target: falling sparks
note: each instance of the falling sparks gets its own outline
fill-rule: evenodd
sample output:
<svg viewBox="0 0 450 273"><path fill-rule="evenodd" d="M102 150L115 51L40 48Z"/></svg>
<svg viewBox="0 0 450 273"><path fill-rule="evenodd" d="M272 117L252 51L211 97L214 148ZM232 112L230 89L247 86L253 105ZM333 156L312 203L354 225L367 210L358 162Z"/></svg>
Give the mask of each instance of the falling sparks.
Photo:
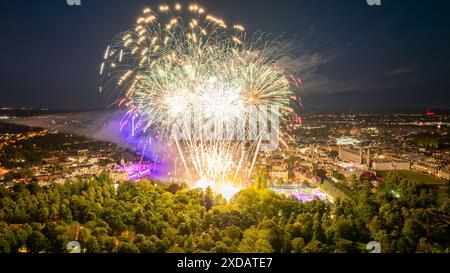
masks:
<svg viewBox="0 0 450 273"><path fill-rule="evenodd" d="M220 126L226 125L245 130L241 125L246 123L249 107L256 109L257 115L271 122L271 117L263 107L273 107L289 113L294 88L300 85L301 81L297 77L286 74L287 69L281 69L278 63L286 54L282 51L278 41L272 40L269 35L258 34L247 36L243 25L234 25L229 29L223 19L205 14L206 10L198 5L189 5L184 11L182 5L178 3L172 6L159 5L159 15L149 8L144 9L134 28L123 35L106 49L100 71L100 76L109 68L107 75L115 80L108 78L102 88L115 89L121 94L120 105L130 108L127 115L134 119L138 115L140 119L137 123L141 124L147 130L158 134L160 138L174 141L186 170L197 178L199 187L207 186L229 198L241 189L237 185L247 180L253 168L261 143L262 135L257 135L251 140L232 138L224 139ZM173 128L180 124L201 124L202 128L192 127L180 131L180 139L173 138ZM203 132L208 124L215 124L212 136L206 137ZM117 86L111 87L113 81Z"/></svg>

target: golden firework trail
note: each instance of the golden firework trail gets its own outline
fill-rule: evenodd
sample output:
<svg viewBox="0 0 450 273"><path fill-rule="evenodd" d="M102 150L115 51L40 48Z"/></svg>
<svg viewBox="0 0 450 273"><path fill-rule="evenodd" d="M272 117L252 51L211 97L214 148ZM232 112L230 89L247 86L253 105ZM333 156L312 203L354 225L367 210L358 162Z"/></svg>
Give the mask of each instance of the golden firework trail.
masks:
<svg viewBox="0 0 450 273"><path fill-rule="evenodd" d="M248 35L241 24L229 25L222 19L207 13L205 8L194 4L185 6L178 3L174 5L160 5L157 9L145 8L136 21L136 25L131 30L118 35L106 49L103 61L100 66L100 73L105 80L100 90L115 90L109 95L119 97L120 105L129 108L128 114L133 117L140 116L143 132L156 133L163 139L172 139L175 130L177 137L175 141L185 167L201 181L208 181L210 185L221 185L237 181L245 183L250 176L261 145L262 132L250 132L249 125L250 111L256 120L270 122L273 117L267 109L277 109L282 113L291 112L290 103L294 89L299 80L289 75L290 70L279 63L288 53L278 39L272 39L271 35L259 33Z"/></svg>

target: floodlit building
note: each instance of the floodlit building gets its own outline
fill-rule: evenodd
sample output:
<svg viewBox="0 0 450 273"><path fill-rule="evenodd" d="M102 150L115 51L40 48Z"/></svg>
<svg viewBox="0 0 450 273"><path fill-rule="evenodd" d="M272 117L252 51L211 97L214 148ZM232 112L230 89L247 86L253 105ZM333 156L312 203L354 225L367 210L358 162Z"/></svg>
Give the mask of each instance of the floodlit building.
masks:
<svg viewBox="0 0 450 273"><path fill-rule="evenodd" d="M341 146L344 145L350 145L355 146L360 144L361 142L359 140L349 137L341 137L336 140L337 145Z"/></svg>
<svg viewBox="0 0 450 273"><path fill-rule="evenodd" d="M376 171L385 171L404 170L410 170L411 168L411 163L408 161L376 161L372 162L372 169Z"/></svg>
<svg viewBox="0 0 450 273"><path fill-rule="evenodd" d="M289 172L287 171L271 171L269 174L269 175L271 179L275 179L288 180L289 178Z"/></svg>
<svg viewBox="0 0 450 273"><path fill-rule="evenodd" d="M368 147L367 151L363 151L363 149L361 146L361 141L350 137L337 138L336 142L339 148L339 157L338 155L339 160L352 163L359 164L365 164L370 167L371 157L370 149ZM345 146L346 148L341 147Z"/></svg>
<svg viewBox="0 0 450 273"><path fill-rule="evenodd" d="M118 171L116 172L112 172L109 174L112 181L115 182L120 182L127 181L128 179L128 173L125 171Z"/></svg>
<svg viewBox="0 0 450 273"><path fill-rule="evenodd" d="M360 148L359 152L354 152L347 150L343 150L340 146L339 151L339 158L340 160L354 163L361 164L363 163L363 156L362 151Z"/></svg>

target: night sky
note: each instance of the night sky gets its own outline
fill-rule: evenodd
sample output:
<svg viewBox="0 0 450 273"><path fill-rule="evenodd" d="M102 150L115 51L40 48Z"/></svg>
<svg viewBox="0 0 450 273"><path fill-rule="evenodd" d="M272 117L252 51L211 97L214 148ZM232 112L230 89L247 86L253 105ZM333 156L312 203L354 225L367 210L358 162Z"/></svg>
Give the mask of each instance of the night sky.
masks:
<svg viewBox="0 0 450 273"><path fill-rule="evenodd" d="M370 6L362 0L205 0L196 2L204 6L209 13L224 18L227 23L242 23L250 31L259 30L289 36L297 36L300 43L297 61L300 67L306 66L302 60L313 68L304 73L304 86L300 93L303 98L306 109L323 108L450 108L450 0L382 0L382 6ZM81 6L68 6L65 0L0 0L0 50L1 54L0 79L0 107L18 107L62 109L98 109L106 106L103 96L98 93L99 80L98 72L103 53L108 43L116 34L129 29L144 6L156 7L160 1L140 0L81 0Z"/></svg>

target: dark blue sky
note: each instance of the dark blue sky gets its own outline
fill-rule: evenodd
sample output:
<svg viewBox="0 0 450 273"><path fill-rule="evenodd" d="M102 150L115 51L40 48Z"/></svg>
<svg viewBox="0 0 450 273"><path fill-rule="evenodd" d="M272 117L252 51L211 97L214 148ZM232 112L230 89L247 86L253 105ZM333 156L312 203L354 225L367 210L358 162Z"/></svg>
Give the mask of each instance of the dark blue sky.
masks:
<svg viewBox="0 0 450 273"><path fill-rule="evenodd" d="M304 77L305 86L301 92L307 109L316 108L450 108L450 51L450 0L382 0L382 6L370 6L363 0L204 0L195 2L202 4L210 13L224 18L226 22L244 24L249 31L262 30L276 34L297 35L303 42L298 52L300 65L303 60L315 68ZM81 0L81 7L69 7L65 0L1 0L0 4L1 32L0 48L2 63L0 70L0 107L89 108L99 108L105 106L102 95L98 94L98 69L104 49L113 36L130 28L143 7L155 5L161 1L139 0Z"/></svg>

